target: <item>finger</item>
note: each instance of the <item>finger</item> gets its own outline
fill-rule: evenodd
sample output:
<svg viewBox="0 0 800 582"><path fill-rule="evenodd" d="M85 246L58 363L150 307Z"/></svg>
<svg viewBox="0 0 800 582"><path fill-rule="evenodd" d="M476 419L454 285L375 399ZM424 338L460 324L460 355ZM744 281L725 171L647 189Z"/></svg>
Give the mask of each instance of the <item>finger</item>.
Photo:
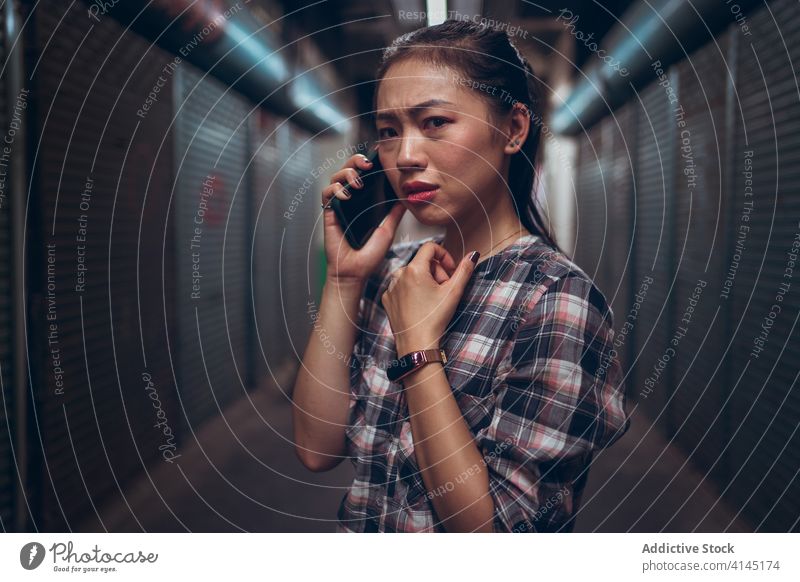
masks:
<svg viewBox="0 0 800 582"><path fill-rule="evenodd" d="M338 241L344 237L344 233L340 223L333 209L329 207L323 210L323 225L325 229L332 229L335 234L334 240Z"/></svg>
<svg viewBox="0 0 800 582"><path fill-rule="evenodd" d="M376 228L368 240L366 244L386 249L390 246L395 236L398 225L406 209L402 204L396 203Z"/></svg>
<svg viewBox="0 0 800 582"><path fill-rule="evenodd" d="M395 232L406 210L405 206L399 202L395 202L392 208L380 224L379 228L386 230L393 235Z"/></svg>
<svg viewBox="0 0 800 582"><path fill-rule="evenodd" d="M329 191L327 206L330 200L335 197L341 200L349 200L352 196L342 185L338 183L334 183L327 188L331 189Z"/></svg>
<svg viewBox="0 0 800 582"><path fill-rule="evenodd" d="M456 269L457 265L455 261L448 251L443 247L443 246L439 245L443 252L443 258L439 259L439 262L448 275L448 278L453 276Z"/></svg>
<svg viewBox="0 0 800 582"><path fill-rule="evenodd" d="M356 169L348 167L347 166L334 174L331 178L331 184L335 184L348 185L352 188L358 189L363 187L363 181Z"/></svg>
<svg viewBox="0 0 800 582"><path fill-rule="evenodd" d="M448 282L448 284L456 288L460 293L465 288L474 270L476 264L479 257L479 253L472 259L473 253L469 253L463 257L455 273Z"/></svg>
<svg viewBox="0 0 800 582"><path fill-rule="evenodd" d="M350 158L350 162L353 167L367 169L371 168L374 164L367 159L365 154L356 154Z"/></svg>
<svg viewBox="0 0 800 582"><path fill-rule="evenodd" d="M365 171L372 168L373 164L366 159L366 157L360 154L357 154L348 159L348 160L343 167L333 174L330 179L330 183L332 184L337 182L343 184L352 182L360 171Z"/></svg>
<svg viewBox="0 0 800 582"><path fill-rule="evenodd" d="M342 194L338 194L343 188L341 184L337 183L334 183L324 188L322 194L322 203L326 210L330 209L330 202L332 198L337 197L343 200L348 199Z"/></svg>
<svg viewBox="0 0 800 582"><path fill-rule="evenodd" d="M356 154L350 157L345 165L338 171L331 176L330 183L323 191L323 205L327 205L330 199L335 196L343 200L347 200L347 197L339 194L347 184L350 189L354 188L358 189L363 187L363 180L359 174L359 170L367 170L373 167L374 164L367 159L363 154Z"/></svg>
<svg viewBox="0 0 800 582"><path fill-rule="evenodd" d="M432 264L432 274L437 283L440 284L444 283L450 279L449 275L438 261L434 261Z"/></svg>
<svg viewBox="0 0 800 582"><path fill-rule="evenodd" d="M431 241L421 246L412 262L418 262L425 265L429 265L434 259L440 263L447 273L451 275L456 269L456 263L448 251L442 246Z"/></svg>
<svg viewBox="0 0 800 582"><path fill-rule="evenodd" d="M390 291L397 283L402 273L406 266L404 266L397 269L390 274L390 280L387 286L387 291Z"/></svg>

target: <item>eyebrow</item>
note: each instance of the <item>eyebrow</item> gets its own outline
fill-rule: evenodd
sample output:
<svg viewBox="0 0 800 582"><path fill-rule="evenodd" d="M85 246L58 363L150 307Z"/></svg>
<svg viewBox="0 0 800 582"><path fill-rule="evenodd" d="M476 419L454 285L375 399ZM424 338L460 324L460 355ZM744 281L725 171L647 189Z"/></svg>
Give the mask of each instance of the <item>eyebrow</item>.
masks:
<svg viewBox="0 0 800 582"><path fill-rule="evenodd" d="M454 103L441 99L436 99L434 98L414 105L407 108L416 114L423 110L444 105L455 105ZM378 112L376 115L376 121L381 120L393 120L397 118L396 114L389 112Z"/></svg>

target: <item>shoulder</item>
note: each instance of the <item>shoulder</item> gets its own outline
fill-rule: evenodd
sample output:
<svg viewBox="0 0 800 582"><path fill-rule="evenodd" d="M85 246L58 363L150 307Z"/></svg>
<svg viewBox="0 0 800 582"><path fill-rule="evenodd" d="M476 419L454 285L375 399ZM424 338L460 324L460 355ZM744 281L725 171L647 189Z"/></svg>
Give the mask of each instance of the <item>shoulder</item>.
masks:
<svg viewBox="0 0 800 582"><path fill-rule="evenodd" d="M529 249L530 268L526 275L526 280L531 291L526 297L523 315L511 326L514 330L509 350L509 366L528 372L532 369L549 369L552 377L571 378L577 364L591 377L604 377L604 383L611 387L616 386L621 376L619 359L611 357L615 335L613 311L605 295L587 273L562 253L543 244L544 249Z"/></svg>
<svg viewBox="0 0 800 582"><path fill-rule="evenodd" d="M524 267L524 274L521 279L528 292L525 310L528 314L541 316L549 314L558 317L580 317L584 319L590 318L613 326L614 315L608 299L595 282L583 269L563 253L537 239L534 243L523 249L518 259Z"/></svg>

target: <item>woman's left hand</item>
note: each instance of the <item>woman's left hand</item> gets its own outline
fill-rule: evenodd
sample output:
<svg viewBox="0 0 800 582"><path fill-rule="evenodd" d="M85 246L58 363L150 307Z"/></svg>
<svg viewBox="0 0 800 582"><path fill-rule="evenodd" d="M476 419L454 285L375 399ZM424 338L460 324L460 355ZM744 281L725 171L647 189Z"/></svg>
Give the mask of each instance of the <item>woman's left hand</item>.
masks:
<svg viewBox="0 0 800 582"><path fill-rule="evenodd" d="M439 347L439 342L454 314L475 266L468 252L458 266L444 247L430 240L421 246L409 264L394 271L387 290L381 297L381 302L388 316L395 338L398 356L402 356L411 351Z"/></svg>

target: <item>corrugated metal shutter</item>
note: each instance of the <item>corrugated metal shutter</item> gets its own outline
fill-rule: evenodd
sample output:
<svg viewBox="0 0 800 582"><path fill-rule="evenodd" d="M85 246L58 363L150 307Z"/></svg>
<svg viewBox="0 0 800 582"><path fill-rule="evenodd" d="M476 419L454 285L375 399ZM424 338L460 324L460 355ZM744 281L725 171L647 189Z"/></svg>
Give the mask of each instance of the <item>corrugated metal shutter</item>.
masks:
<svg viewBox="0 0 800 582"><path fill-rule="evenodd" d="M678 80L676 91L680 101L671 106L669 121L677 127L675 178L670 200L675 212L673 255L678 275L670 297L673 305L670 338L676 340L675 355L670 364L673 369L671 382L674 394L669 410L672 433L676 434L676 441L700 466L722 468L719 462L726 439L723 405L724 369L721 365L726 343L726 312L719 299L727 244L725 219L731 196L723 187L722 178L728 170L726 124L726 87L730 83L725 53L729 37L726 33L675 66Z"/></svg>
<svg viewBox="0 0 800 582"><path fill-rule="evenodd" d="M603 145L609 160L609 202L608 241L603 270L603 290L611 303L614 314L615 329L618 339L617 351L620 358L626 363L633 359L625 356L632 347L629 336L622 334L631 304L632 292L630 282L634 266L633 261L633 220L634 216L633 187L633 161L636 152L635 131L636 113L632 103L628 103L615 112L614 117L606 121ZM630 376L626 376L626 382L630 383Z"/></svg>
<svg viewBox="0 0 800 582"><path fill-rule="evenodd" d="M276 276L280 271L280 254L284 228L288 229L297 216L291 205L291 199L287 202L286 191L281 176L281 167L285 160L286 151L279 148L277 131L286 131L278 128L280 119L260 109L254 115L253 147L254 157L253 165L254 171L253 191L254 241L251 269L254 283L253 314L256 323L255 372L256 378L276 378L291 353L291 345L281 304L280 286ZM314 196L314 188L310 187L305 194L306 201Z"/></svg>
<svg viewBox="0 0 800 582"><path fill-rule="evenodd" d="M76 519L93 514L93 507L110 494L119 492L122 483L141 470L144 462L157 456L164 437L154 428L155 411L143 385L142 331L148 344L163 317L139 325L137 282L139 223L145 186L172 107L167 86L145 121L136 115L167 59L160 52L133 34L126 34L110 17L93 24L80 4L69 9L51 0L37 8L35 50L44 52L33 77L38 103L35 135L39 136L36 172L40 195L39 224L32 227L28 244L32 258L32 281L39 281L41 302L33 307L30 332L39 344L38 357L32 365L44 376L37 386L37 403L34 420L44 446L40 478L44 488L41 528L53 531L76 525ZM168 182L168 157L155 165L146 220L165 215L161 200ZM158 378L166 369L166 350L151 348L148 369ZM51 348L57 348L63 375L63 396L57 393ZM79 252L85 252L85 286L79 291ZM170 405L169 385L157 386L164 407ZM54 244L52 273L48 273L48 250L44 244ZM57 343L48 345L50 324L57 325ZM51 320L47 285L51 283L55 302ZM77 240L85 224L85 243ZM151 305L149 296L144 297L145 310ZM151 273L146 267L141 273L145 278Z"/></svg>
<svg viewBox="0 0 800 582"><path fill-rule="evenodd" d="M590 129L580 141L579 158L577 171L578 229L575 259L577 264L590 274L611 303L615 318L615 329L619 334L629 310L629 275L633 267L631 244L633 221L632 157L636 153L635 136L632 132L635 116L632 104L628 104ZM625 344L620 344L620 356L626 363L625 350L630 348L629 340L625 338Z"/></svg>
<svg viewBox="0 0 800 582"><path fill-rule="evenodd" d="M281 303L291 344L290 358L298 364L303 354L312 322L308 313L308 301L316 295L316 283L318 254L312 231L319 204L315 199L314 193L308 193L298 206L291 221L284 221L285 232L281 257ZM308 177L313 177L311 172L323 164L324 160L317 159L316 149L307 132L285 123L278 131L279 150L285 163L280 171L280 177L283 193L283 206L287 209ZM317 179L313 183L319 192L322 188ZM343 165L337 159L334 164Z"/></svg>
<svg viewBox="0 0 800 582"><path fill-rule="evenodd" d="M15 480L12 453L12 437L15 426L13 421L15 404L13 397L12 370L13 363L12 345L13 341L12 312L12 257L11 202L10 182L8 174L9 167L2 168L4 185L0 193L0 397L0 475L0 529L7 531L14 529L12 521ZM8 67L5 67L0 82L0 130L4 136L7 132L7 119L6 80ZM6 63L5 38L5 26L0 26L0 62Z"/></svg>
<svg viewBox="0 0 800 582"><path fill-rule="evenodd" d="M645 276L653 276L634 323L634 397L690 457L700 470L717 481L719 489L757 531L797 531L800 508L800 486L796 474L800 461L798 427L800 397L795 389L800 366L795 356L799 304L792 244L800 244L800 101L795 74L800 56L800 14L791 0L780 0L746 16L751 33L745 36L737 25L669 70L669 81L680 101L670 105L665 88L654 82L626 107L636 107L635 127L622 133L636 135L634 177L636 189L635 268L629 279L632 306ZM592 143L604 152L610 146L616 164L620 156L608 118L599 123L605 130L598 141L596 126L581 141L578 174L580 212L603 214L597 200L604 196ZM595 223L581 229L583 261L593 265L602 242ZM621 208L613 208L614 233L627 223ZM672 338L679 339L675 356L664 358ZM707 282L694 306L690 302L699 282ZM678 105L683 105L685 126L678 125ZM765 335L763 352L756 353L757 340ZM688 325L682 320L689 307L694 308ZM683 171L694 167L694 181Z"/></svg>
<svg viewBox="0 0 800 582"><path fill-rule="evenodd" d="M636 161L634 170L635 200L635 231L634 243L635 263L633 288L636 293L645 290L646 294L640 305L632 333L635 340L633 375L636 388L633 396L664 429L668 431L668 417L666 409L671 385L670 374L674 364L662 364L670 332L669 292L672 281L670 252L671 245L673 201L672 196L672 182L675 146L675 125L667 94L659 84L652 84L640 93L641 103L636 103L637 113Z"/></svg>
<svg viewBox="0 0 800 582"><path fill-rule="evenodd" d="M785 277L792 245L800 234L800 101L796 81L800 52L800 13L794 0L778 0L749 17L751 36L739 38L737 86L738 100L735 117L737 128L733 192L735 211L732 229L743 223L750 227L730 300L731 336L736 337L730 359L731 425L732 435L728 461L734 473L729 493L736 507L740 507L760 531L785 531L798 528L797 517L800 513L800 482L797 478L797 468L800 464L800 435L797 430L800 413L800 392L796 387L800 363L796 352L800 278L796 264L790 278ZM752 150L752 200L754 204L750 220L745 224L741 218L747 178L745 174L745 152ZM755 340L764 339L763 351L754 356ZM789 282L789 291L780 286Z"/></svg>
<svg viewBox="0 0 800 582"><path fill-rule="evenodd" d="M603 159L602 124L597 124L589 130L587 135L582 136L578 154L576 185L577 189L576 241L574 256L575 262L591 276L595 275L598 269L606 236L608 193L605 174L608 168Z"/></svg>
<svg viewBox="0 0 800 582"><path fill-rule="evenodd" d="M201 82L202 74L184 62L178 74L179 90L176 101L178 112L175 157L177 182L175 204L175 248L178 259L177 286L178 340L172 344L179 361L179 389L182 405L192 427L216 412L246 389L249 360L249 290L250 212L249 183L245 171L248 155L248 107L240 97L207 75Z"/></svg>

